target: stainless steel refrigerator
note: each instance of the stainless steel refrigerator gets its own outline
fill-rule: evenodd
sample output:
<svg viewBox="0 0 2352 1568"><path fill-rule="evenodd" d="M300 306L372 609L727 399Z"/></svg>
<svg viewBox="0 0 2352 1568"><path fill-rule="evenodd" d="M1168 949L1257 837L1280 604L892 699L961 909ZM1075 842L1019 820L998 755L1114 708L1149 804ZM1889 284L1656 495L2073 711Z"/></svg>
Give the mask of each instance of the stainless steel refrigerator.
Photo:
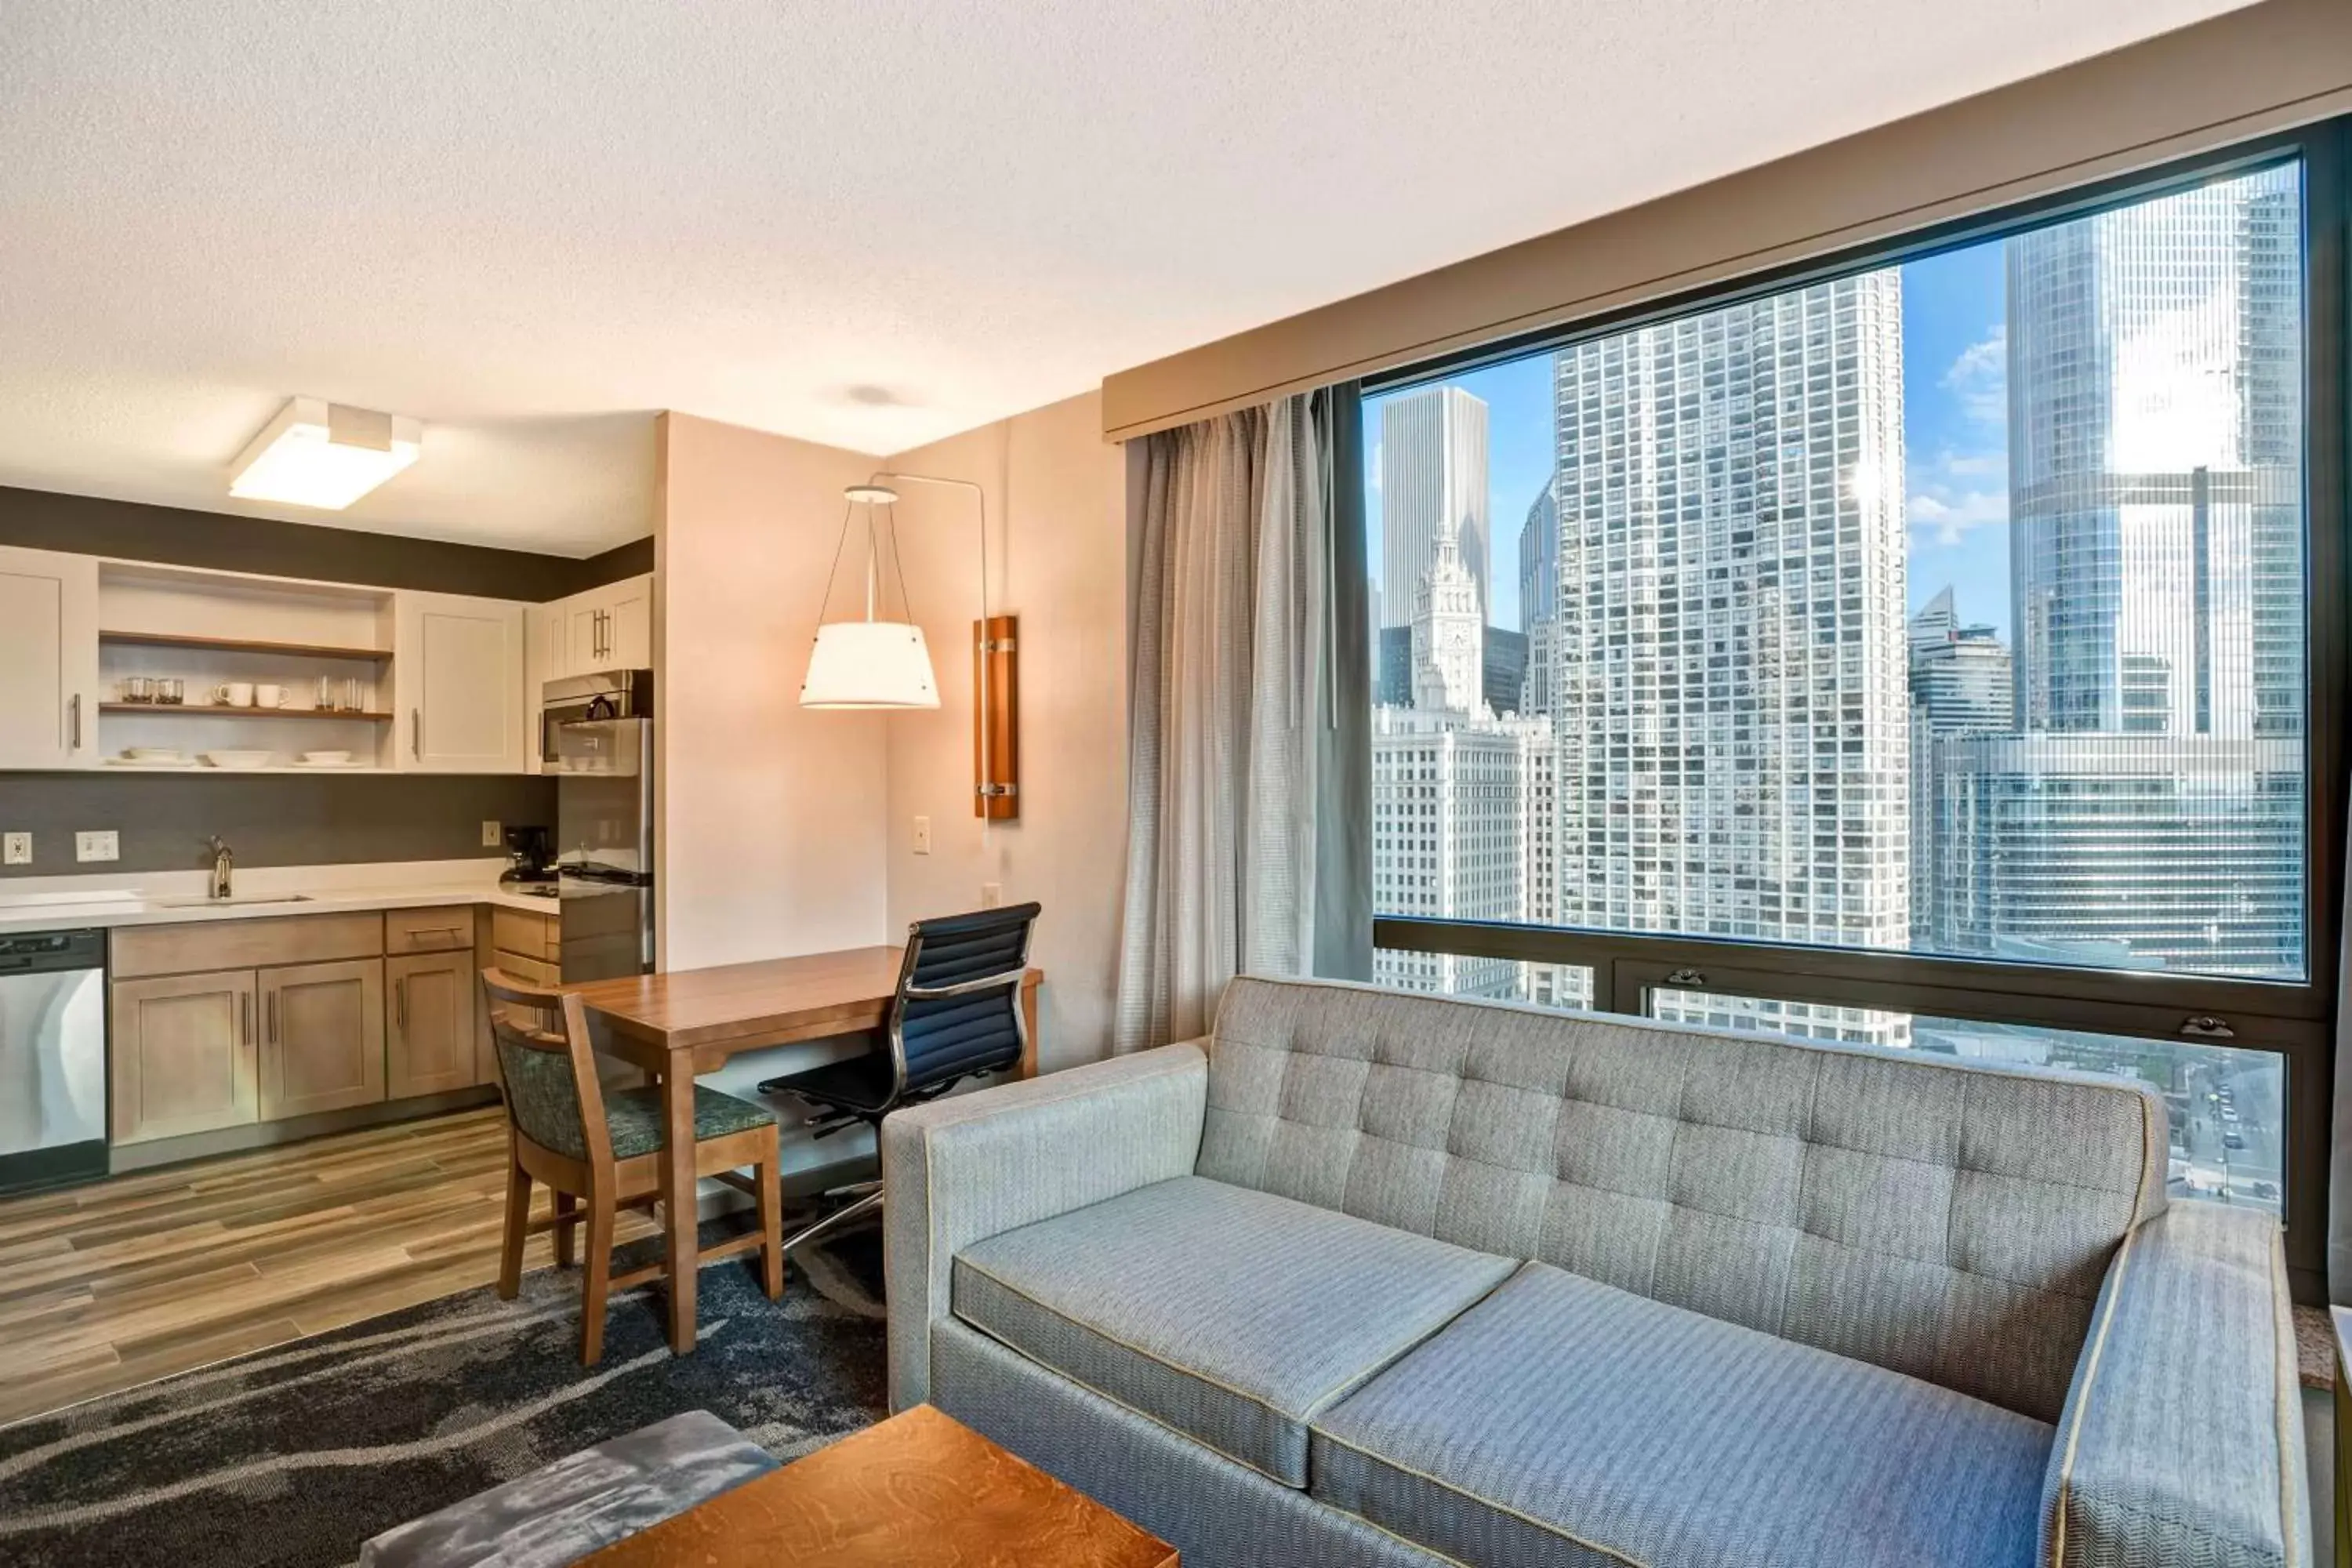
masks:
<svg viewBox="0 0 2352 1568"><path fill-rule="evenodd" d="M570 982L645 973L653 969L654 783L653 679L651 670L617 670L566 679L546 684L541 739L542 770L557 778L556 869L559 875L562 979Z"/></svg>

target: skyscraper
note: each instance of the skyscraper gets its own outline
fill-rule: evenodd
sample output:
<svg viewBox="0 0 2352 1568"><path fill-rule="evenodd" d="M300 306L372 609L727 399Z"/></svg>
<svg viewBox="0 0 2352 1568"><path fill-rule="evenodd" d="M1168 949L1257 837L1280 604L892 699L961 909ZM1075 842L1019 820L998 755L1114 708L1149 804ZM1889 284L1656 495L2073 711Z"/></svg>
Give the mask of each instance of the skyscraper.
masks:
<svg viewBox="0 0 2352 1568"><path fill-rule="evenodd" d="M2303 714L2299 170L2263 170L2018 237L2005 247L2017 733L1937 742L1923 817L1935 851L1929 938L1939 950L2265 975L2303 973Z"/></svg>
<svg viewBox="0 0 2352 1568"><path fill-rule="evenodd" d="M1441 531L1453 531L1462 563L1475 584L1481 625L1486 621L1489 601L1488 459L1488 405L1459 387L1439 385L1391 396L1381 402L1381 470L1382 561L1381 605L1384 626L1410 626L1414 611L1414 593L1433 559Z"/></svg>
<svg viewBox="0 0 2352 1568"><path fill-rule="evenodd" d="M1498 721L1486 714L1381 706L1372 715L1373 869L1375 907L1387 913L1424 918L1517 922L1530 919L1530 800L1548 774L1552 733L1548 721ZM1524 965L1509 959L1380 950L1374 955L1374 981L1380 984L1446 994L1512 999L1525 994Z"/></svg>
<svg viewBox="0 0 2352 1568"><path fill-rule="evenodd" d="M2021 235L2006 244L2012 570L2020 715L2028 731L2217 736L2302 731L2301 507L2299 170L2287 165Z"/></svg>
<svg viewBox="0 0 2352 1568"><path fill-rule="evenodd" d="M1559 539L1554 474L1530 506L1520 531L1518 550L1518 600L1523 631L1528 642L1519 711L1534 715L1552 712Z"/></svg>
<svg viewBox="0 0 2352 1568"><path fill-rule="evenodd" d="M1903 947L1908 932L1904 473L1899 274L1886 269L1574 345L1557 356L1559 620L1554 658L1562 920L1569 925L1877 947Z"/></svg>
<svg viewBox="0 0 2352 1568"><path fill-rule="evenodd" d="M1937 746L1959 735L2006 733L2014 728L2014 688L2011 654L1989 625L1963 625L1958 613L1954 592L1948 584L1910 621L1906 631L1909 647L1912 945L1925 949L1935 947L1936 905L1948 879L1959 876L1964 863L1953 861L1937 837Z"/></svg>
<svg viewBox="0 0 2352 1568"><path fill-rule="evenodd" d="M1470 715L1484 708L1484 616L1476 584L1459 555L1454 531L1448 523L1437 534L1434 555L1414 588L1411 630L1412 706L1421 710Z"/></svg>

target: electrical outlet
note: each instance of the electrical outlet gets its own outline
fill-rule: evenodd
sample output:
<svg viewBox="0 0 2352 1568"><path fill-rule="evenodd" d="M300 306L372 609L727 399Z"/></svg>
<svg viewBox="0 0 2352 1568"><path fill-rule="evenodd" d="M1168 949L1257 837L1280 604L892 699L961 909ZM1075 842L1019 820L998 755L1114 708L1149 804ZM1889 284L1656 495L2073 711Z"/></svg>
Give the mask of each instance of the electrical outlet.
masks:
<svg viewBox="0 0 2352 1568"><path fill-rule="evenodd" d="M1003 891L1001 883L993 882L984 882L981 889L981 908L985 909L993 909L1001 906L1003 900Z"/></svg>
<svg viewBox="0 0 2352 1568"><path fill-rule="evenodd" d="M0 840L0 864L14 865L26 865L32 862L32 835L27 832L8 832Z"/></svg>
<svg viewBox="0 0 2352 1568"><path fill-rule="evenodd" d="M119 858L118 832L112 830L100 831L84 831L76 833L76 858L78 862L116 861Z"/></svg>
<svg viewBox="0 0 2352 1568"><path fill-rule="evenodd" d="M932 852L931 820L928 816L918 816L913 818L912 837L912 852L919 855L928 855Z"/></svg>
<svg viewBox="0 0 2352 1568"><path fill-rule="evenodd" d="M484 820L481 825L481 847L495 848L502 846L501 823L494 820Z"/></svg>

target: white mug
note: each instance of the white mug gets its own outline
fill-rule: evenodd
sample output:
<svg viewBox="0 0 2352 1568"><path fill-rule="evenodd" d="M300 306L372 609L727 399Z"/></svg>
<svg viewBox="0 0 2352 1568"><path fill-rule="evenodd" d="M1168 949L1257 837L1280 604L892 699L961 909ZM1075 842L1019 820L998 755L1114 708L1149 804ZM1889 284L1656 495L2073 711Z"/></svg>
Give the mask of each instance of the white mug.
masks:
<svg viewBox="0 0 2352 1568"><path fill-rule="evenodd" d="M255 705L260 708L276 709L284 706L286 689L278 684L257 684L253 689Z"/></svg>
<svg viewBox="0 0 2352 1568"><path fill-rule="evenodd" d="M215 705L241 708L253 706L256 690L250 682L231 682L217 686L215 689Z"/></svg>

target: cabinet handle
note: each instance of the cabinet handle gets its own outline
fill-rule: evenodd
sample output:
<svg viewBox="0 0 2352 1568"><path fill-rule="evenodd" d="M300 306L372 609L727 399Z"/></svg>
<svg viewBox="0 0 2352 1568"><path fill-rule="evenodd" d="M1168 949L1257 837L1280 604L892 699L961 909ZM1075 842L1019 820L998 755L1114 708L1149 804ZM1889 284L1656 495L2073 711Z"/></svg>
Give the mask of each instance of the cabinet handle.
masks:
<svg viewBox="0 0 2352 1568"><path fill-rule="evenodd" d="M267 1008L266 1037L268 1043L278 1044L278 993L273 989L266 994Z"/></svg>
<svg viewBox="0 0 2352 1568"><path fill-rule="evenodd" d="M411 739L413 758L421 760L421 708L412 708Z"/></svg>
<svg viewBox="0 0 2352 1568"><path fill-rule="evenodd" d="M80 693L77 692L69 696L68 708L70 725L70 750L79 751L83 746L82 720L82 699Z"/></svg>
<svg viewBox="0 0 2352 1568"><path fill-rule="evenodd" d="M396 980L394 987L395 1027L403 1031L406 1029L405 979Z"/></svg>
<svg viewBox="0 0 2352 1568"><path fill-rule="evenodd" d="M255 1044L251 1012L251 995L249 992L240 992L239 996L239 1028L241 1043L247 1046Z"/></svg>

